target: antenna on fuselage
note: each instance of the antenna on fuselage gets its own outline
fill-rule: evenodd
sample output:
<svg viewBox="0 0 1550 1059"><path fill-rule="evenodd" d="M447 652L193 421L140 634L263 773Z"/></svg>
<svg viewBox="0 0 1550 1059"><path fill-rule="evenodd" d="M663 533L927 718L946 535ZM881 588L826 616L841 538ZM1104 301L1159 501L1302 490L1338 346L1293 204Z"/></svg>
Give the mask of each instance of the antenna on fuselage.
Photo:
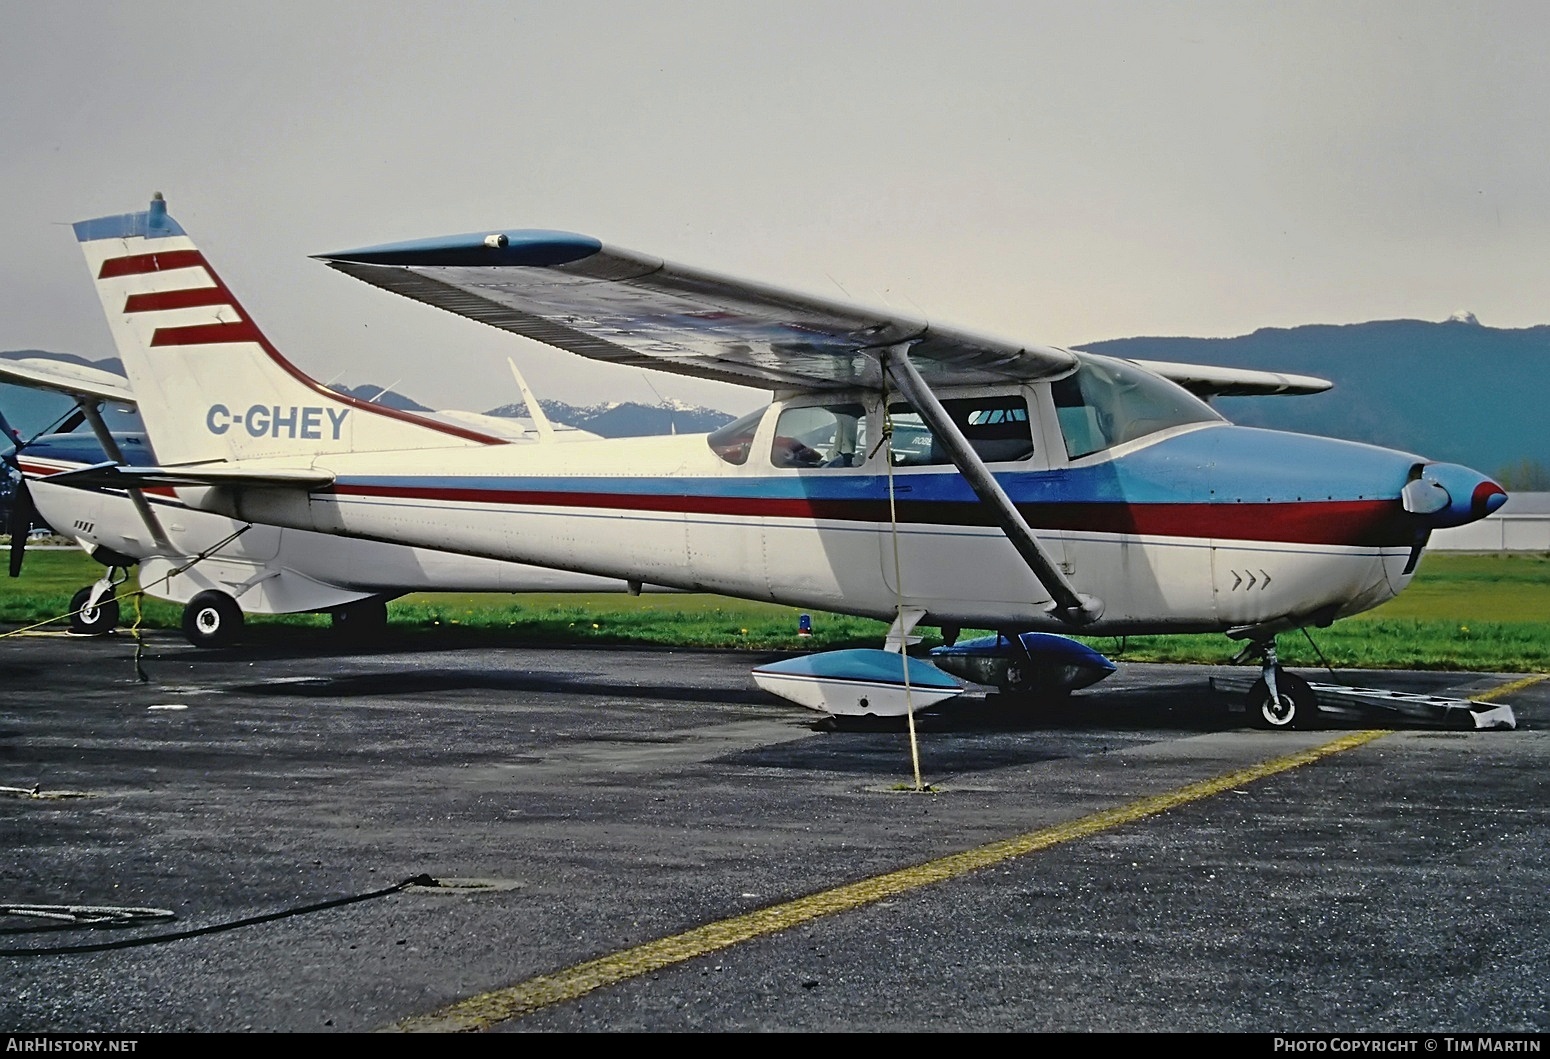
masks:
<svg viewBox="0 0 1550 1059"><path fill-rule="evenodd" d="M383 388L373 397L367 401L374 404L391 391L402 380L400 379L388 386Z"/></svg>

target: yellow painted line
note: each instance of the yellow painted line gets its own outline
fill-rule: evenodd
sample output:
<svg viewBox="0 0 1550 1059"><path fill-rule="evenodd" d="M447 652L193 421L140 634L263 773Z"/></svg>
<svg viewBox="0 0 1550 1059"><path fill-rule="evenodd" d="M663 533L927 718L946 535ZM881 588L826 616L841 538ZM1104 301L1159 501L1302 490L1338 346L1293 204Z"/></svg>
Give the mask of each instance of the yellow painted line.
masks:
<svg viewBox="0 0 1550 1059"><path fill-rule="evenodd" d="M1330 742L1046 829L1007 839L714 923L456 1002L435 1012L396 1023L387 1030L407 1032L481 1031L501 1022L519 1018L551 1005L577 999L592 991L836 913L852 910L881 900L1177 808L1353 748L1392 733L1387 730L1365 730L1347 734Z"/></svg>
<svg viewBox="0 0 1550 1059"><path fill-rule="evenodd" d="M1472 698L1476 701L1490 701L1527 688L1550 678L1550 673L1531 675L1499 686Z"/></svg>

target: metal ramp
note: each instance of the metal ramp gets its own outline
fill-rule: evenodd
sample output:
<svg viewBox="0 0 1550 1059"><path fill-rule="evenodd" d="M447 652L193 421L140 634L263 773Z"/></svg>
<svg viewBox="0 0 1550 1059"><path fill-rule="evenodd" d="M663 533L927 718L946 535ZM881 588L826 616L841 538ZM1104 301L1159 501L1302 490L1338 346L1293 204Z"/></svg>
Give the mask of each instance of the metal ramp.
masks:
<svg viewBox="0 0 1550 1059"><path fill-rule="evenodd" d="M1317 698L1321 715L1367 720L1378 715L1452 729L1477 730L1514 730L1518 726L1510 705L1447 697L1311 682L1310 686ZM1210 677L1212 691L1235 697L1240 704L1260 675L1256 670Z"/></svg>

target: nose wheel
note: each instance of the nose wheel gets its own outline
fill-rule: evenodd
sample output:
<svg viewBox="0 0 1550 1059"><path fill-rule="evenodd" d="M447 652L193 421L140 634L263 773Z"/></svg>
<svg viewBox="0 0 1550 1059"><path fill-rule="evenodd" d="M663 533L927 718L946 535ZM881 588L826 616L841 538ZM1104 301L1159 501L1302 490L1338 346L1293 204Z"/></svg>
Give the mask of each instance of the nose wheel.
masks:
<svg viewBox="0 0 1550 1059"><path fill-rule="evenodd" d="M1277 660L1275 641L1271 640L1249 643L1235 661L1257 656L1261 660L1262 677L1251 686L1245 701L1250 723L1262 729L1291 729L1306 730L1318 727L1320 713L1316 694L1305 679L1281 667Z"/></svg>
<svg viewBox="0 0 1550 1059"><path fill-rule="evenodd" d="M1264 729L1308 729L1316 727L1319 710L1315 694L1306 680L1295 674L1277 667L1274 693L1265 677L1255 681L1247 695L1247 706L1251 723Z"/></svg>

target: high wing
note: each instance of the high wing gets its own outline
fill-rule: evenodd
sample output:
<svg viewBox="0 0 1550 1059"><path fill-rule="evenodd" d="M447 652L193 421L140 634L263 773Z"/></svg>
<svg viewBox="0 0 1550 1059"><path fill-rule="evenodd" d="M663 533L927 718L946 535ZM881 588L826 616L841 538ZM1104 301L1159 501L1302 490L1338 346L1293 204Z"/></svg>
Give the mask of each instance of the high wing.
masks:
<svg viewBox="0 0 1550 1059"><path fill-rule="evenodd" d="M0 358L0 380L33 388L57 392L78 400L85 398L102 399L133 405L135 400L127 378L107 371L73 363L42 358Z"/></svg>
<svg viewBox="0 0 1550 1059"><path fill-rule="evenodd" d="M514 230L413 241L317 255L331 267L376 286L584 356L761 388L805 390L879 386L878 360L867 351L909 342L911 359L928 385L968 384L1051 378L1067 374L1077 363L1071 351L1044 345L1015 343L893 312L801 293L673 263L573 233L542 230ZM1313 377L1244 369L1138 360L1139 364L1203 397L1322 392L1332 383Z"/></svg>
<svg viewBox="0 0 1550 1059"><path fill-rule="evenodd" d="M1332 387L1332 382L1318 377L1237 368L1135 359L1130 361L1182 386L1200 397L1273 395L1277 394L1302 395L1326 391Z"/></svg>
<svg viewBox="0 0 1550 1059"><path fill-rule="evenodd" d="M1050 378L1070 373L1078 362L1070 350L1018 343L933 324L918 318L773 287L669 262L568 232L515 230L461 235L316 255L332 267L379 287L584 356L765 389L806 390L882 386L876 350L909 342L911 360L929 384L956 385Z"/></svg>

